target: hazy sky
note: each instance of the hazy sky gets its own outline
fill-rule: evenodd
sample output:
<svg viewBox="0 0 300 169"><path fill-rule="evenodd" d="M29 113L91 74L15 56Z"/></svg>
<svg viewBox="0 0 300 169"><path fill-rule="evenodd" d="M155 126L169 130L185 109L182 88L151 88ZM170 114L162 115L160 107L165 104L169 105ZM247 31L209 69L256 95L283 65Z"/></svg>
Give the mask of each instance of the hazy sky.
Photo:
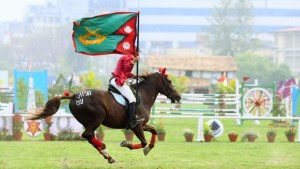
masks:
<svg viewBox="0 0 300 169"><path fill-rule="evenodd" d="M43 0L2 0L0 4L0 21L10 21L17 20L19 21L23 19L23 17L25 10L26 5L31 4L41 4L45 1Z"/></svg>

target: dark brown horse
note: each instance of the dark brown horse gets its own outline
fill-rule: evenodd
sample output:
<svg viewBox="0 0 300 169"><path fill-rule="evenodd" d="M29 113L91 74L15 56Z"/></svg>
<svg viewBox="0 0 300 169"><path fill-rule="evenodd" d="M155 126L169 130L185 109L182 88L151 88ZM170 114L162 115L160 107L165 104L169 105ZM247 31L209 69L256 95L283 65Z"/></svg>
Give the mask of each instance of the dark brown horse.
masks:
<svg viewBox="0 0 300 169"><path fill-rule="evenodd" d="M30 120L43 119L56 113L59 108L61 99L70 99L69 107L74 117L85 127L85 131L82 133L82 137L88 140L99 152L110 163L117 161L110 156L106 148L106 145L101 141L95 138L94 132L101 124L110 128L121 129L126 127L128 119L128 116L123 105L117 103L110 92L101 90L92 89L90 90L85 90L62 96L58 96L53 98L48 101L44 109L31 117L29 117ZM144 154L147 155L154 146L157 132L155 128L146 124L150 118L150 111L157 97L158 93L160 93L168 97L173 102L177 101L179 102L181 98L178 93L174 88L171 81L168 79L164 69L163 71L140 76L141 81L138 85L138 91L141 97L141 101L137 108L137 114L139 118L146 118L142 125L139 125L132 129L136 136L142 142L139 144L133 144L126 141L121 142L121 146L131 149L137 149L144 148ZM152 133L150 144L146 147L147 143L143 131L148 131Z"/></svg>

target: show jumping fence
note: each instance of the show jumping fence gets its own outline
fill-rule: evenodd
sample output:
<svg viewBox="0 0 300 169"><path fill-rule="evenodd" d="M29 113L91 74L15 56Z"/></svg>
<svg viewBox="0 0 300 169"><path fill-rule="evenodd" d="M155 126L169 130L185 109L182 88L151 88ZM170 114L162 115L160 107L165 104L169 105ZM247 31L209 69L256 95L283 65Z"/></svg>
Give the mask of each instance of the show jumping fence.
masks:
<svg viewBox="0 0 300 169"><path fill-rule="evenodd" d="M158 96L154 105L152 109L152 115L162 114L185 115L194 115L217 116L239 116L240 104L240 94L181 94L182 99L180 104L168 104L170 103L165 96L160 95Z"/></svg>

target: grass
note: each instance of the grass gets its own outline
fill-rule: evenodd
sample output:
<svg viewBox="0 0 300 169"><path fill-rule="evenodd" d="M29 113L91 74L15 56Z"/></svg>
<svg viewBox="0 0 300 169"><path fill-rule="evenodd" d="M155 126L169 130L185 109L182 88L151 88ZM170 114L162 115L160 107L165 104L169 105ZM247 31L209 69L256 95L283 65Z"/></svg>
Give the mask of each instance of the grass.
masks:
<svg viewBox="0 0 300 169"><path fill-rule="evenodd" d="M69 142L59 141L47 142L40 136L33 140L25 135L23 141L12 141L8 142L4 141L0 141L0 148L1 152L0 161L0 169L17 169L21 168L40 169L40 168L47 169L72 168L76 169L113 168L128 169L126 168L141 169L171 169L194 168L250 169L254 168L259 169L280 169L284 168L289 169L296 169L300 168L300 164L299 160L300 154L300 146L299 142L288 143L283 132L289 128L277 128L277 135L275 143L267 143L266 134L270 121L261 121L261 125L256 125L251 121L245 121L242 126L236 126L233 120L221 120L225 129L223 135L214 141L209 143L201 142L195 142L189 143L184 141L183 131L186 127L196 131L197 127L197 119L159 119L155 120L164 124L167 134L165 142L157 142L155 148L145 157L142 150L130 150L119 146L119 143L124 140L124 134L119 130L105 129L106 135L104 140L111 155L118 160L117 163L109 164L99 154L87 141L77 141ZM242 133L249 129L254 129L261 135L254 143L242 142L240 140ZM227 134L234 129L239 135L238 142L234 143L229 142ZM150 133L145 133L147 140L150 140ZM137 138L134 138L134 142L138 143Z"/></svg>

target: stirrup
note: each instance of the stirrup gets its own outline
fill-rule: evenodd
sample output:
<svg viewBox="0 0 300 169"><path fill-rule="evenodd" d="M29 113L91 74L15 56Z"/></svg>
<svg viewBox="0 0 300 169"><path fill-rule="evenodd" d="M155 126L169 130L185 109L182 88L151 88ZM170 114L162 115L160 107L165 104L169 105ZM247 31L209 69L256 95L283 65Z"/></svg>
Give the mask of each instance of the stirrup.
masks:
<svg viewBox="0 0 300 169"><path fill-rule="evenodd" d="M142 123L144 123L142 122L146 119L142 118L141 119L135 120L130 122L130 127L133 128L134 128L138 125Z"/></svg>

